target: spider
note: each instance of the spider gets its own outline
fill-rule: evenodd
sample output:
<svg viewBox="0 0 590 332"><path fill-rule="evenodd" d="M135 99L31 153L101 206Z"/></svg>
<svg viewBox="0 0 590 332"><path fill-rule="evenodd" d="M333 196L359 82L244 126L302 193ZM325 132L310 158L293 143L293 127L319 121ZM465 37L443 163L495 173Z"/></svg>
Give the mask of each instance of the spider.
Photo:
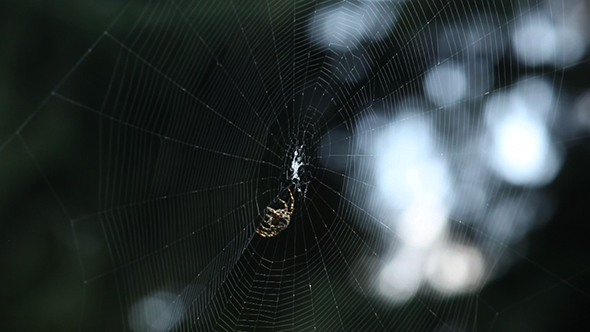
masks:
<svg viewBox="0 0 590 332"><path fill-rule="evenodd" d="M262 221L259 226L256 230L257 233L264 237L273 237L278 235L282 231L288 227L290 222L290 218L294 211L294 200L293 195L289 187L288 189L291 201L290 208L284 200L278 199L284 204L284 208L278 209L274 209L269 206L266 208L268 211L265 217Z"/></svg>

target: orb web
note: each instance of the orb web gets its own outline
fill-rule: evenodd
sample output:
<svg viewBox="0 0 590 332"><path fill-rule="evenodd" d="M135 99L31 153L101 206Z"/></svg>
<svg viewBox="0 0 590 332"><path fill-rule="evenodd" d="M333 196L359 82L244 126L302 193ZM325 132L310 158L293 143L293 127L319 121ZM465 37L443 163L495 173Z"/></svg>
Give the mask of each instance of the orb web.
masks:
<svg viewBox="0 0 590 332"><path fill-rule="evenodd" d="M31 145L38 124L51 112L82 118L85 130L81 142L90 160L73 159L71 167L88 167L86 180L69 193L47 179L71 224L87 296L81 325L93 324L91 310L104 311L117 318L112 330L135 331L390 331L444 331L491 330L501 327L506 308L531 304L518 298L497 305L485 291L487 285L523 261L538 268L538 273L586 299L588 295L568 282L568 277L532 260L520 246L532 230L542 227L557 205L541 188L555 179L564 162L566 131L583 138L583 125L563 131L566 69L584 65L588 39L581 15L588 15L587 3L571 1L520 2L516 1L223 1L133 1L117 9L111 24L32 115L1 147L15 143L37 161L43 153ZM254 232L269 208L280 208L292 190L295 208L288 227L274 237L263 238ZM526 296L542 296L549 286L532 289ZM50 166L36 163L40 173Z"/></svg>

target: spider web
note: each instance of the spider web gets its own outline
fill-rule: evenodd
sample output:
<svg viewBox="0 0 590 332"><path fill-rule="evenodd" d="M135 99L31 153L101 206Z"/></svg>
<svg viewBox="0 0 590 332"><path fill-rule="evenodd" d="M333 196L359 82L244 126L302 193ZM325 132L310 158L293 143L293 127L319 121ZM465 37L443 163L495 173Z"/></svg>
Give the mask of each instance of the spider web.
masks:
<svg viewBox="0 0 590 332"><path fill-rule="evenodd" d="M132 1L117 9L114 19L46 99L3 144L0 151L25 151L47 182L71 226L85 286L80 330L88 330L101 318L108 330L137 331L391 331L470 331L509 330L511 310L533 308L531 302L557 287L588 302L588 294L570 279L587 271L588 262L576 263L572 271L559 270L530 258L522 243L551 216L557 205L541 189L559 173L567 150L564 141L584 138L583 125L572 127L564 113L570 91L565 70L588 65L583 56L589 35L559 34L577 28L568 19L584 3L564 1L223 1ZM83 157L72 156L68 167L85 171L65 182L45 177L51 166L43 162L43 150L32 142L55 134L39 132L45 120L77 118L84 128L78 135ZM511 299L502 301L485 292L485 286L511 270L516 263L531 267L544 282ZM254 233L268 209L284 209L280 199L289 202L289 188L296 199L289 226L275 237L265 238ZM514 114L518 131L547 138L539 148L525 139L517 153L545 165L498 162L515 154L500 148L522 142L511 127ZM535 29L546 28L555 35L553 43L534 48ZM582 51L558 44L566 37L575 46L580 36Z"/></svg>

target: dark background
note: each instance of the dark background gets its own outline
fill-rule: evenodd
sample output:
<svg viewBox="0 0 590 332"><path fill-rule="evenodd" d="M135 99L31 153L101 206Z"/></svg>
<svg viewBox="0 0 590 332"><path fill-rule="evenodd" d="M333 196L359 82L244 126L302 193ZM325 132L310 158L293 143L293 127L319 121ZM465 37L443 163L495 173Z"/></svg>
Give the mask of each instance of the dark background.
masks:
<svg viewBox="0 0 590 332"><path fill-rule="evenodd" d="M124 6L117 1L63 1L5 0L0 5L0 141L0 265L1 284L0 331L71 331L92 329L102 331L116 330L121 321L121 309L107 304L117 303L117 285L108 277L87 285L81 268L80 253L93 252L93 243L82 238L77 242L73 240L69 201L75 199L86 204L76 207L83 211L96 210L96 174L92 171L98 162L93 148L97 134L91 131L96 120L92 113L61 111L59 101L49 95L93 44ZM481 292L475 331L487 331L491 326L493 331L581 331L589 327L587 315L590 310L590 189L590 138L583 132L564 144L568 150L564 166L555 181L543 189L557 199L557 210L546 226L531 233L524 244L508 249L522 259L500 278L487 285ZM109 78L103 70L116 54L106 47L99 50L105 54L85 59L75 76L60 88L81 98L86 105L100 104L104 98L102 89ZM585 62L565 71L563 85L573 94L590 88L589 63ZM129 29L134 22L131 15L128 22L122 20L110 32L114 34ZM99 263L110 259L102 252L91 259ZM97 225L88 222L88 233L101 232ZM132 6L142 7L142 2L134 2Z"/></svg>

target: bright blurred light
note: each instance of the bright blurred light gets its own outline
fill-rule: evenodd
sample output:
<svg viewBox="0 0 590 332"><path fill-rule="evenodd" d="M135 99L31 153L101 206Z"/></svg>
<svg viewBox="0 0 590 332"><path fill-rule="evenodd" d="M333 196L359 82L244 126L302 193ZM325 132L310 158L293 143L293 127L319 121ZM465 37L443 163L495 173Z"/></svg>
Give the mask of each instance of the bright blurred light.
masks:
<svg viewBox="0 0 590 332"><path fill-rule="evenodd" d="M495 170L509 182L519 185L544 185L554 178L558 170L557 156L554 150L550 145L549 135L544 127L540 122L527 117L523 114L515 114L506 118L495 129L493 133L493 149L491 154L492 164Z"/></svg>
<svg viewBox="0 0 590 332"><path fill-rule="evenodd" d="M488 157L491 167L497 174L512 184L535 186L543 185L551 181L556 175L562 163L562 157L551 138L546 124L551 118L553 106L553 92L546 82L539 80L525 80L517 83L514 89L508 93L497 94L485 104L485 119L490 131L491 147Z"/></svg>
<svg viewBox="0 0 590 332"><path fill-rule="evenodd" d="M530 66L553 65L559 68L574 64L581 60L587 49L588 39L587 26L581 21L588 20L587 14L580 14L586 11L576 11L574 7L564 9L562 16L540 12L534 12L530 14L521 16L515 23L512 38L512 45L519 60ZM549 17L555 18L554 22ZM549 7L547 11L553 11ZM565 18L560 21L560 17Z"/></svg>
<svg viewBox="0 0 590 332"><path fill-rule="evenodd" d="M558 51L556 55L558 61L556 65L567 66L576 63L581 60L587 48L586 36L579 30L568 26L556 28L557 45Z"/></svg>
<svg viewBox="0 0 590 332"><path fill-rule="evenodd" d="M590 2L583 0L549 0L543 3L544 10L549 13L555 23L556 32L558 43L557 59L556 64L563 66L573 65L582 59L588 48L588 43L590 40Z"/></svg>
<svg viewBox="0 0 590 332"><path fill-rule="evenodd" d="M388 300L394 303L404 303L413 297L419 289L422 283L423 275L424 253L411 249L402 248L393 259L384 266L379 275L377 284L379 293Z"/></svg>
<svg viewBox="0 0 590 332"><path fill-rule="evenodd" d="M390 32L391 27L395 22L395 17L392 10L387 8L394 5L389 2L369 2L359 5L355 5L345 1L343 4L336 6L331 6L318 11L309 27L309 36L317 43L319 43L338 51L352 50L358 47L365 39L370 41L382 39Z"/></svg>
<svg viewBox="0 0 590 332"><path fill-rule="evenodd" d="M410 207L402 213L396 228L397 234L405 244L413 248L427 248L434 244L440 237L443 233L447 224L447 219L448 215L446 209L440 206L432 206L425 202L420 202L423 204L416 204Z"/></svg>
<svg viewBox="0 0 590 332"><path fill-rule="evenodd" d="M484 256L504 247L498 244L510 244L523 239L544 215L537 213L541 206L552 206L543 200L533 199L534 193L528 193L526 198L501 194L502 200L490 199L497 196L504 183L489 173L493 173L514 185L539 186L547 183L555 177L562 163L560 147L552 140L549 126L555 121L558 103L552 86L545 80L538 78L525 78L514 83L511 88L485 97L483 118L486 130L479 130L478 123L473 121L476 131L468 129L461 133L462 141L458 150L443 154L438 147L447 128L435 131L437 116L430 117L421 107L426 101L411 97L400 102L395 110L397 117L391 120L379 115L383 112L370 112L356 124L352 134L328 134L321 144L330 144L331 140L345 142L335 150L347 151L351 159L343 158L342 163L351 177L375 185L359 187L357 182L352 183L353 200L391 231L391 260L383 268L376 283L379 294L395 303L404 303L423 290L435 290L445 297L475 291L486 281L484 275L489 263ZM466 73L460 65L448 63L433 68L425 78L425 92L434 103L450 104L468 96L473 84L466 75L465 90L455 96L452 88L442 93L438 90L446 84L433 84L443 76L448 84L462 80L452 76ZM486 235L485 239L473 234L474 246L454 243L450 236L452 220L459 220ZM457 121L468 118L455 113ZM348 137L355 141L348 147ZM322 152L322 158L331 154Z"/></svg>
<svg viewBox="0 0 590 332"><path fill-rule="evenodd" d="M377 183L381 199L399 211L403 211L415 205L431 204L435 206L447 206L450 202L451 191L450 180L446 164L435 150L433 145L429 127L418 118L414 117L404 121L397 122L385 131L375 146L375 153L377 157L375 169L375 182Z"/></svg>
<svg viewBox="0 0 590 332"><path fill-rule="evenodd" d="M551 113L555 106L556 99L552 88L546 80L537 78L525 78L524 80L518 81L511 91L511 102L514 109L518 109L532 116L541 120L546 120L552 115Z"/></svg>
<svg viewBox="0 0 590 332"><path fill-rule="evenodd" d="M492 86L494 82L494 76L491 63L493 62L482 59L477 59L464 62L446 63L438 65L430 69L426 74L424 80L424 88L425 94L430 101L438 106L450 106L467 98L481 98Z"/></svg>
<svg viewBox="0 0 590 332"><path fill-rule="evenodd" d="M461 66L445 64L444 65L434 66L426 75L424 81L424 87L427 97L434 103L439 106L447 106L456 102L465 97L467 90L467 78L465 72Z"/></svg>
<svg viewBox="0 0 590 332"><path fill-rule="evenodd" d="M431 252L426 261L425 270L426 279L431 287L440 293L448 295L473 291L480 285L483 279L485 268L485 264L484 259L481 253L477 248L470 246L445 243Z"/></svg>
<svg viewBox="0 0 590 332"><path fill-rule="evenodd" d="M147 330L154 331L168 331L179 321L184 310L184 304L178 300L176 295L172 293L164 291L160 291L151 294L141 299L134 304L129 313L128 318L130 326L133 331L143 331Z"/></svg>
<svg viewBox="0 0 590 332"><path fill-rule="evenodd" d="M322 22L320 28L319 35L323 42L329 47L340 49L355 48L360 42L360 38L367 32L368 26L362 21L362 13L355 11L351 8L346 6L340 6L340 7L330 10L326 16L322 18Z"/></svg>
<svg viewBox="0 0 590 332"><path fill-rule="evenodd" d="M551 21L543 15L527 15L520 18L515 25L512 36L512 45L519 60L530 66L536 66L548 63L554 58L557 46L556 33Z"/></svg>

